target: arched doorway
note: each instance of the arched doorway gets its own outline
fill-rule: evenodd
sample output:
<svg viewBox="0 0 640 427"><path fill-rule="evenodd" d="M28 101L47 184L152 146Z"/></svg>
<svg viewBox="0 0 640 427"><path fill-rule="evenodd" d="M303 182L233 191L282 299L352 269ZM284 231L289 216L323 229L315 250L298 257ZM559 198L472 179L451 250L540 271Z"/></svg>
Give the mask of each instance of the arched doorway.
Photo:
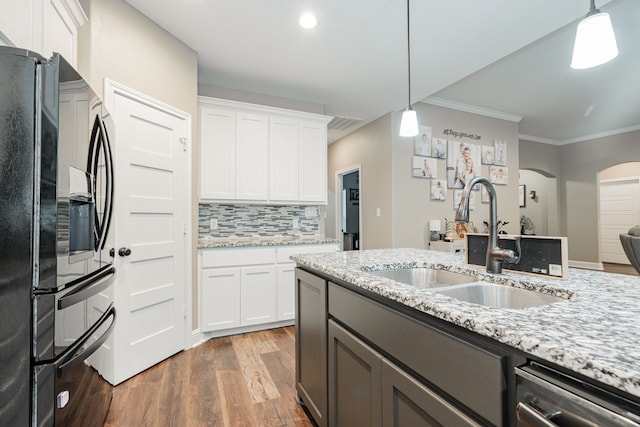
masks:
<svg viewBox="0 0 640 427"><path fill-rule="evenodd" d="M599 211L598 219L599 225L599 247L600 259L602 263L630 264L621 246L619 235L626 232L635 225L640 224L640 162L627 162L610 167L599 172L598 177Z"/></svg>

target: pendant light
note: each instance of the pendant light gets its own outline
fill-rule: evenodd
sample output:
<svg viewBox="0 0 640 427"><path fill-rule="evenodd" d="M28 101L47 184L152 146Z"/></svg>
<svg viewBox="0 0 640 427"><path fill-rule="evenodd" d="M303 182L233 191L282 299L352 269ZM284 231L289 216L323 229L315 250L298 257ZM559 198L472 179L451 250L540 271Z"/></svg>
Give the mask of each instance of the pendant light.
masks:
<svg viewBox="0 0 640 427"><path fill-rule="evenodd" d="M583 20L578 24L571 65L571 68L578 69L582 69L594 67L607 62L614 58L618 55L618 51L615 37L610 18L608 13L603 13L595 7L595 0L591 0L589 11Z"/></svg>
<svg viewBox="0 0 640 427"><path fill-rule="evenodd" d="M407 0L407 59L408 81L408 105L402 115L399 135L402 137L412 137L418 135L419 131L418 128L417 115L411 106L411 78L410 45L410 25L409 0Z"/></svg>

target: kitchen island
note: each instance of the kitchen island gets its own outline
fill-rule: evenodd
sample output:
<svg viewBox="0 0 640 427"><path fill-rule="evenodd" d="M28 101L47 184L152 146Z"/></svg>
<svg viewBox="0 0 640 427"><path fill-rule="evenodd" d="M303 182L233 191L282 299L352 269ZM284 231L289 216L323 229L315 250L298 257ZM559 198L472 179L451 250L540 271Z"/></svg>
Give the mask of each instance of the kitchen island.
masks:
<svg viewBox="0 0 640 427"><path fill-rule="evenodd" d="M400 306L419 317L439 319L464 331L469 331L507 348L524 358L547 362L551 366L575 373L580 378L617 394L630 401L640 403L640 283L640 278L586 270L570 269L565 280L557 280L507 272L500 275L488 274L481 268L466 265L461 255L415 249L387 249L346 253L297 255L292 257L300 269L374 298L379 302ZM479 280L527 289L561 297L563 301L541 306L522 309L499 309L469 303L371 274L372 271L411 267L427 267L477 275Z"/></svg>

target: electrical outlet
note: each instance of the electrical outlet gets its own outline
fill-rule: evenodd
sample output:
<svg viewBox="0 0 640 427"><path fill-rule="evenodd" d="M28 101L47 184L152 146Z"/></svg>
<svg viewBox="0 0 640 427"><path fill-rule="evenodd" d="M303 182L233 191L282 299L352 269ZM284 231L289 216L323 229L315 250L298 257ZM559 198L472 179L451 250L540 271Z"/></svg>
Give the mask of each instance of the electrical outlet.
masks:
<svg viewBox="0 0 640 427"><path fill-rule="evenodd" d="M299 219L297 218L293 218L292 223L292 227L295 229L299 228Z"/></svg>
<svg viewBox="0 0 640 427"><path fill-rule="evenodd" d="M210 224L209 222L210 228L210 230L217 230L218 228L218 220L215 218L210 218Z"/></svg>

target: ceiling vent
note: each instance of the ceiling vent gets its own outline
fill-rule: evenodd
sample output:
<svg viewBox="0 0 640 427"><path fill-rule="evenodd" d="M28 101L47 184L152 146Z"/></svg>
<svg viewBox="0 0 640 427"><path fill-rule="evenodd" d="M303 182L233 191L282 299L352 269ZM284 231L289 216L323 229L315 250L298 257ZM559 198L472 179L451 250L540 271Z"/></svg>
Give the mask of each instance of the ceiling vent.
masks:
<svg viewBox="0 0 640 427"><path fill-rule="evenodd" d="M335 116L328 124L328 129L344 131L360 123L364 120L359 119L339 117Z"/></svg>

